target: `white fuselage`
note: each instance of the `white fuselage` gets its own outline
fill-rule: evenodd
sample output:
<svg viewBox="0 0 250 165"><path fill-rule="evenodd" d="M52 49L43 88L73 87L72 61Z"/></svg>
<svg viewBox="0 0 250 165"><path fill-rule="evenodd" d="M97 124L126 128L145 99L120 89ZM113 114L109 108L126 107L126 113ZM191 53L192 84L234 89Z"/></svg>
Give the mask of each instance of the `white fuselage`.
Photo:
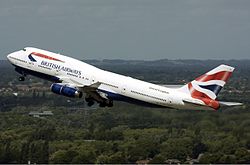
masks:
<svg viewBox="0 0 250 165"><path fill-rule="evenodd" d="M114 100L118 100L122 101L133 102L143 105L148 106L165 107L179 109L200 109L200 106L196 106L192 104L183 103L183 99L192 99L190 96L175 89L168 88L136 79L99 69L93 66L72 58L58 54L43 50L35 48L25 48L25 50L21 50L8 55L8 60L17 68L21 70L30 71L35 74L41 74L41 77L46 76L57 78L69 79L71 84L73 84L85 86L89 86L97 82L101 83L97 90L99 92L109 96ZM49 59L51 58L40 56L45 54L55 59ZM32 52L38 53L38 55L29 56ZM203 107L202 109L212 110L211 108L207 107Z"/></svg>

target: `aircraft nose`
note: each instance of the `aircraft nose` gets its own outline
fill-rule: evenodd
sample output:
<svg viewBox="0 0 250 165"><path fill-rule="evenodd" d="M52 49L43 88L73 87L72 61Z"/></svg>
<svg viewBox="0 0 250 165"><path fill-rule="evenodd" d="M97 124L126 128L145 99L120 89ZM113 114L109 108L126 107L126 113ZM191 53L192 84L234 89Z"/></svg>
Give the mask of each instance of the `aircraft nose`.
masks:
<svg viewBox="0 0 250 165"><path fill-rule="evenodd" d="M8 54L7 57L7 58L10 62L11 54Z"/></svg>
<svg viewBox="0 0 250 165"><path fill-rule="evenodd" d="M8 61L11 63L15 62L13 60L13 53L10 54L8 54L7 57Z"/></svg>

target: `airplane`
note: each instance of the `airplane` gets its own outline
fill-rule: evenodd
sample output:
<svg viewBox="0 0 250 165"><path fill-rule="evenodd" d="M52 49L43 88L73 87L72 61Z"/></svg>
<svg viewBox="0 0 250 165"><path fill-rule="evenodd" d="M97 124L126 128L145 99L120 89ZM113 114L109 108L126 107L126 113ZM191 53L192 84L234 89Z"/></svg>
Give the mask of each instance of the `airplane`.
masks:
<svg viewBox="0 0 250 165"><path fill-rule="evenodd" d="M230 66L222 64L201 76L186 84L178 88L170 88L135 79L131 77L118 74L103 70L76 59L66 56L48 51L32 47L27 47L20 50L16 51L7 55L7 58L11 64L15 67L15 71L21 74L18 81L24 81L26 76L29 75L35 76L53 82L50 88L53 93L72 98L81 98L84 96L88 106L92 106L94 103L98 103L100 107L113 107L113 101L123 101L148 107L180 109L187 110L217 110L221 107L226 106L239 106L243 103L217 101L217 96L225 84L232 74L234 68Z"/></svg>

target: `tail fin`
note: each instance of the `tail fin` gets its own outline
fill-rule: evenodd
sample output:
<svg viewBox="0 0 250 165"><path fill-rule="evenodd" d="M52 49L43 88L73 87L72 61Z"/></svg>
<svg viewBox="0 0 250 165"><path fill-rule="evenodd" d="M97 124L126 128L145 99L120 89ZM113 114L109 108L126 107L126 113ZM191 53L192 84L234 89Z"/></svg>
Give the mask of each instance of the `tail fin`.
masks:
<svg viewBox="0 0 250 165"><path fill-rule="evenodd" d="M190 82L179 89L180 91L190 95L193 98L198 99L202 101L208 106L212 107L215 109L219 108L219 104L216 100L216 98L220 91L223 87L232 74L234 70L234 68L230 66L222 64L203 75Z"/></svg>

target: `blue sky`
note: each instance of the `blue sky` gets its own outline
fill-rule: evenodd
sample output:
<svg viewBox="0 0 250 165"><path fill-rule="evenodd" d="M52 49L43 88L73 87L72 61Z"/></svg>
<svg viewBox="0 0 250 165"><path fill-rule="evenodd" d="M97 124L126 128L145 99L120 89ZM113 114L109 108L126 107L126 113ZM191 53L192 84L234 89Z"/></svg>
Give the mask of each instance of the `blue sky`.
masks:
<svg viewBox="0 0 250 165"><path fill-rule="evenodd" d="M27 46L32 46L56 52L74 57L80 59L118 59L141 60L172 59L250 59L250 1L246 0L41 0L0 0L0 59L6 59L6 54Z"/></svg>

